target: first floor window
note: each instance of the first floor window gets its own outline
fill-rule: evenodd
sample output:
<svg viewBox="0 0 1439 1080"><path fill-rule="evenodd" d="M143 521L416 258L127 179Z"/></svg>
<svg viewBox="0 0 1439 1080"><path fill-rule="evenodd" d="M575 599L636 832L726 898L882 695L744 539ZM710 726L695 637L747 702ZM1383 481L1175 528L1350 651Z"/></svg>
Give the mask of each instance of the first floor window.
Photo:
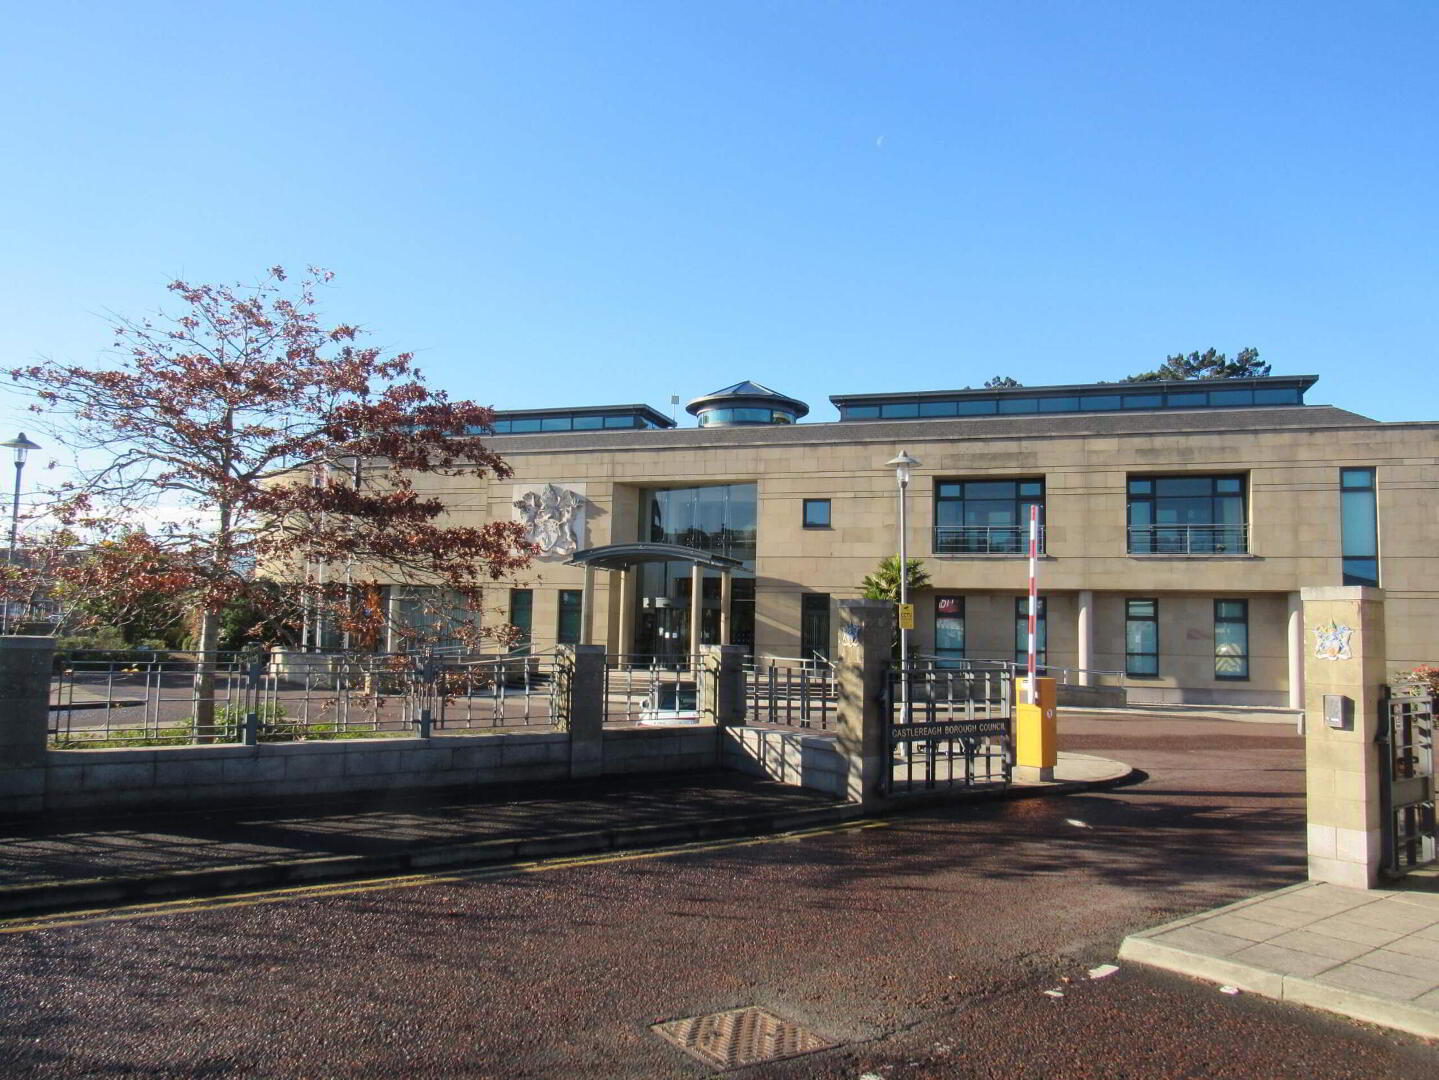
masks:
<svg viewBox="0 0 1439 1080"><path fill-rule="evenodd" d="M962 596L936 596L935 605L935 651L941 662L962 660L965 655L964 601Z"/></svg>
<svg viewBox="0 0 1439 1080"><path fill-rule="evenodd" d="M581 590L559 590L559 599L557 639L558 644L580 644L581 636L583 594Z"/></svg>
<svg viewBox="0 0 1439 1080"><path fill-rule="evenodd" d="M1015 630L1014 653L1016 663L1027 664L1028 652L1028 622L1029 600L1027 596L1015 599ZM1038 597L1036 603L1036 661L1039 668L1046 667L1047 637L1046 597Z"/></svg>
<svg viewBox="0 0 1439 1080"><path fill-rule="evenodd" d="M1215 679L1248 680L1249 674L1248 601L1232 600L1216 600L1214 605Z"/></svg>
<svg viewBox="0 0 1439 1080"><path fill-rule="evenodd" d="M1156 599L1127 599L1126 604L1126 674L1130 676L1153 677L1158 676L1158 607Z"/></svg>
<svg viewBox="0 0 1439 1080"><path fill-rule="evenodd" d="M1379 576L1375 472L1374 468L1345 468L1340 470L1341 509L1342 583L1346 585L1379 586Z"/></svg>
<svg viewBox="0 0 1439 1080"><path fill-rule="evenodd" d="M803 499L803 528L829 528L831 524L831 500L827 498L820 499Z"/></svg>

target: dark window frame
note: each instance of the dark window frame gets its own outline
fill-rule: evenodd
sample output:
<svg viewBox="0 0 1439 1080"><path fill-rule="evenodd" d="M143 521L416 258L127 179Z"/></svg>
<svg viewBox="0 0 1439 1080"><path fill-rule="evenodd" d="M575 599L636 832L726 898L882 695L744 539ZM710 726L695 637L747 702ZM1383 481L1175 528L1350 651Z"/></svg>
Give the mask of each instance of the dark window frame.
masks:
<svg viewBox="0 0 1439 1080"><path fill-rule="evenodd" d="M832 520L831 498L804 498L802 509L802 523L804 529L830 529ZM823 507L823 521L811 521L811 507L817 508Z"/></svg>
<svg viewBox="0 0 1439 1080"><path fill-rule="evenodd" d="M831 642L833 630L832 609L832 598L829 593L801 593L800 648L801 658L807 660L813 659L816 652L828 658L833 651ZM820 624L823 628L822 633L815 633ZM816 637L823 639L816 645Z"/></svg>
<svg viewBox="0 0 1439 1080"><path fill-rule="evenodd" d="M578 589L559 589L558 593L556 615L556 644L579 644L583 637L583 591ZM567 619L572 620L572 624L567 628Z"/></svg>
<svg viewBox="0 0 1439 1080"><path fill-rule="evenodd" d="M1214 676L1216 680L1229 681L1250 681L1250 654L1249 603L1247 599L1224 598L1214 600L1214 637L1215 657ZM1243 626L1243 651L1239 653L1220 653L1220 626ZM1222 613L1222 605L1239 605L1240 614L1236 616ZM1236 661L1241 670L1222 670L1234 666Z"/></svg>
<svg viewBox="0 0 1439 1080"><path fill-rule="evenodd" d="M1250 489L1248 473L1174 473L1162 474L1136 473L1126 475L1126 550L1129 555L1211 556L1249 554L1249 503ZM1207 498L1210 504L1207 522L1162 522L1158 520L1166 501L1180 502ZM1160 494L1160 485L1170 481L1209 481L1208 494ZM1240 522L1221 522L1220 503L1238 498ZM1238 491L1222 491L1221 483L1236 481Z"/></svg>
<svg viewBox="0 0 1439 1080"><path fill-rule="evenodd" d="M968 642L967 632L965 596L956 594L947 593L935 595L933 622L933 645L936 656L942 664L947 661L961 661L966 659ZM940 645L940 622L947 619L958 621L962 646L958 649L942 649ZM957 613L941 611L942 606L951 601L957 608Z"/></svg>
<svg viewBox="0 0 1439 1080"><path fill-rule="evenodd" d="M1381 581L1378 528L1377 477L1376 468L1369 466L1347 466L1340 469L1340 545L1342 584L1379 587ZM1365 527L1363 536L1356 535L1348 526L1350 516L1347 512L1352 502L1360 497L1365 497L1367 514L1373 523L1372 528ZM1356 483L1350 480L1351 474L1362 474L1364 481ZM1367 552L1363 554L1353 553L1361 550ZM1358 573L1361 568L1370 572Z"/></svg>
<svg viewBox="0 0 1439 1080"><path fill-rule="evenodd" d="M1154 597L1125 598L1125 672L1127 677L1140 678L1159 678L1160 641L1159 628L1159 608L1158 599ZM1153 628L1153 651L1136 652L1130 648L1130 627L1132 623L1152 624ZM1134 662L1138 658L1152 658L1154 671L1138 671ZM1134 614L1134 607L1138 604L1152 604L1151 614Z"/></svg>
<svg viewBox="0 0 1439 1080"><path fill-rule="evenodd" d="M521 632L511 649L528 652L533 642L533 590L526 588L511 588L509 595L509 623ZM524 603L516 604L522 598Z"/></svg>
<svg viewBox="0 0 1439 1080"><path fill-rule="evenodd" d="M1029 506L1037 504L1039 508L1038 554L1046 552L1047 488L1045 476L939 478L934 482L932 547L935 555L1000 555L1023 556L1028 554ZM973 525L965 523L966 504L1001 503L1008 501L1013 509L1014 525ZM1007 496L989 497L967 493L971 486L1013 485L1013 493ZM944 522L946 516L958 517L958 523ZM1026 487L1037 487L1037 491L1025 491Z"/></svg>
<svg viewBox="0 0 1439 1080"><path fill-rule="evenodd" d="M1015 663L1027 666L1028 652L1028 607L1029 599L1027 595L1016 598L1015 615ZM1037 597L1036 628L1036 667L1041 670L1047 667L1047 597Z"/></svg>

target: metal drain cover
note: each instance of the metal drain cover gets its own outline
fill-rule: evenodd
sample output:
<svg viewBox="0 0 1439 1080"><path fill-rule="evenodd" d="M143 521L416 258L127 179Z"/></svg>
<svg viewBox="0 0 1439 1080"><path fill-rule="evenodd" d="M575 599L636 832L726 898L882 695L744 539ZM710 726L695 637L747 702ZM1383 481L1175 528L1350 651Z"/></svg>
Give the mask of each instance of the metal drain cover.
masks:
<svg viewBox="0 0 1439 1080"><path fill-rule="evenodd" d="M724 1070L828 1049L834 1045L813 1033L760 1007L752 1006L652 1025L652 1030L704 1063Z"/></svg>

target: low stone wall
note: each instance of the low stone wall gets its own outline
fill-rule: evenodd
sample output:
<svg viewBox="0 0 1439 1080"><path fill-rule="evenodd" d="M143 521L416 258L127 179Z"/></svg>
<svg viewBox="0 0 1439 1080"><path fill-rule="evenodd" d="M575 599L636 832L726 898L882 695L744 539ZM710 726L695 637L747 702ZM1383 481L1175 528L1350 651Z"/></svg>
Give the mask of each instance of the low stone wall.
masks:
<svg viewBox="0 0 1439 1080"><path fill-rule="evenodd" d="M722 764L726 768L766 777L779 782L820 791L844 798L849 789L850 761L840 752L836 737L801 731L746 726L727 728L723 731Z"/></svg>
<svg viewBox="0 0 1439 1080"><path fill-rule="evenodd" d="M718 766L717 742L719 729L711 725L697 725L688 727L608 730L603 732L603 774L627 774L653 772L682 772L712 770Z"/></svg>
<svg viewBox="0 0 1439 1080"><path fill-rule="evenodd" d="M1083 686L1075 684L1058 683L1056 687L1056 705L1060 707L1081 708L1123 708L1127 703L1127 693L1123 686Z"/></svg>
<svg viewBox="0 0 1439 1080"><path fill-rule="evenodd" d="M43 765L0 768L0 814L196 806L329 793L351 794L509 783L562 781L571 778L571 750L569 733L548 731L434 735L430 738L388 738L231 745L48 751ZM681 730L664 728L604 731L601 775L698 771L717 767L717 728L704 726Z"/></svg>

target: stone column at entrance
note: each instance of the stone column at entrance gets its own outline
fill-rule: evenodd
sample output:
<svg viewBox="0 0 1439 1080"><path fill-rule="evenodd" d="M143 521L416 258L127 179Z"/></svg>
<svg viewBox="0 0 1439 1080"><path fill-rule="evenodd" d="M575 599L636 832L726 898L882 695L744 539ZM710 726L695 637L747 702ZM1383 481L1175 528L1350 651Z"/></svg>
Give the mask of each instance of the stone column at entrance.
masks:
<svg viewBox="0 0 1439 1080"><path fill-rule="evenodd" d="M895 619L894 605L886 600L847 599L838 601L839 629L835 676L837 694L836 731L838 748L848 760L847 798L852 802L869 805L883 798L887 770L891 767L885 743L886 687Z"/></svg>
<svg viewBox="0 0 1439 1080"><path fill-rule="evenodd" d="M1381 778L1376 736L1383 721L1380 703L1386 676L1383 591L1373 588L1352 586L1302 589L1305 671L1307 836L1309 879L1357 888L1372 888L1377 884L1382 855ZM1325 695L1341 706L1336 725L1326 719Z"/></svg>
<svg viewBox="0 0 1439 1080"><path fill-rule="evenodd" d="M698 562L692 566L691 585L688 652L691 658L691 670L699 671L699 658L702 635L703 568Z"/></svg>
<svg viewBox="0 0 1439 1080"><path fill-rule="evenodd" d="M1304 644L1305 640L1303 602L1299 593L1289 593L1288 597L1287 642L1288 676L1288 706L1292 709L1305 709L1305 665Z"/></svg>
<svg viewBox="0 0 1439 1080"><path fill-rule="evenodd" d="M721 582L720 611L720 645L731 645L731 611L733 596L733 578L732 571L726 569L722 571Z"/></svg>
<svg viewBox="0 0 1439 1080"><path fill-rule="evenodd" d="M1077 651L1078 685L1087 686L1092 684L1090 670L1093 666L1094 636L1093 609L1094 597L1092 590L1081 590L1078 594L1077 632L1078 646Z"/></svg>

